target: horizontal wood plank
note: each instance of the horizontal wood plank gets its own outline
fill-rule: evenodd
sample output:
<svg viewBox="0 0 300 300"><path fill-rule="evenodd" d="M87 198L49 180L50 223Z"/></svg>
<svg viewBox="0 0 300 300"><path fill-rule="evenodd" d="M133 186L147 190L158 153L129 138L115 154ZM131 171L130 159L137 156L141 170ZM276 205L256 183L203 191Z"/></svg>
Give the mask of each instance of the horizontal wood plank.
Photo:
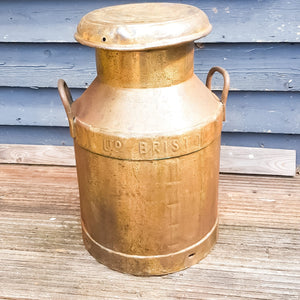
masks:
<svg viewBox="0 0 300 300"><path fill-rule="evenodd" d="M69 127L53 127L31 126L0 126L0 144L17 144L50 145L54 145L65 146L73 145L73 140L70 135Z"/></svg>
<svg viewBox="0 0 300 300"><path fill-rule="evenodd" d="M272 92L242 92L230 91L228 99L226 113L226 121L223 126L223 132L248 132L300 134L300 92L282 92L278 93ZM59 97L57 89L53 88L48 89L12 88L0 88L0 103L2 115L0 121L0 125L41 126L68 126L67 118L63 106ZM71 92L74 99L78 98L84 91L84 89L72 89Z"/></svg>
<svg viewBox="0 0 300 300"><path fill-rule="evenodd" d="M294 176L296 171L296 151L292 150L257 148L243 147L221 146L220 165L220 172L227 173L252 174L278 175L285 176ZM0 144L0 163L13 164L31 164L48 165L75 166L74 152L72 146L65 146L27 145L18 145Z"/></svg>
<svg viewBox="0 0 300 300"><path fill-rule="evenodd" d="M0 126L0 144L21 144L42 145L73 146L73 141L70 135L68 127L54 127L32 126ZM251 147L289 149L291 150L296 149L298 152L300 148L300 134L281 134L259 133L254 133L226 132L222 132L222 144L225 145L232 146ZM297 165L300 165L300 155L297 155Z"/></svg>
<svg viewBox="0 0 300 300"><path fill-rule="evenodd" d="M224 67L229 72L231 79L231 90L264 91L300 91L300 58L298 54L300 50L300 44L200 44L195 52L195 72L204 83L206 76L211 66L218 65ZM76 44L10 44L0 43L0 78L1 86L18 87L56 87L58 78L64 78L69 86L75 88L86 88L96 76L94 49ZM223 81L221 76L216 75L213 80L213 89L222 91Z"/></svg>
<svg viewBox="0 0 300 300"><path fill-rule="evenodd" d="M285 1L273 1L263 2L256 0L249 2L241 0L233 1L225 1L213 0L209 1L199 0L191 0L179 1L171 0L165 2L179 2L196 6L204 10L213 26L213 30L211 34L203 40L209 42L299 42L299 27L298 16L300 8L299 1L295 0ZM60 1L56 0L48 1L26 1L26 6L22 0L12 1L7 0L1 1L0 20L0 42L74 42L73 36L77 25L82 16L92 10L106 6L113 5L136 2L145 2L147 1L129 0L110 0L109 2L104 0L89 0L85 1L75 0L68 0ZM152 2L160 2L160 0L152 0Z"/></svg>
<svg viewBox="0 0 300 300"><path fill-rule="evenodd" d="M264 133L260 134L254 133L225 132L222 132L221 140L223 145L230 146L250 147L259 148L265 148L282 149L295 150L298 152L300 149L300 135L284 134L274 134ZM297 164L300 164L300 156L297 154Z"/></svg>
<svg viewBox="0 0 300 300"><path fill-rule="evenodd" d="M49 165L74 166L76 165L74 155L74 151L72 146L63 146L41 145L16 145L0 144L0 163L17 164L28 164Z"/></svg>
<svg viewBox="0 0 300 300"><path fill-rule="evenodd" d="M299 285L300 275L298 264L300 257L298 249L300 245L299 224L300 211L298 203L300 190L300 177L290 178L227 175L220 175L219 202L220 229L218 242L209 255L198 264L186 270L165 276L147 277L137 277L119 273L111 270L95 261L84 248L81 237L79 201L75 168L63 167L0 165L0 204L1 208L0 223L1 240L5 241L0 244L0 298L11 299L151 299L263 299L299 299L300 293Z"/></svg>
<svg viewBox="0 0 300 300"><path fill-rule="evenodd" d="M273 149L263 148L241 147L221 146L220 165L220 172L227 173L252 174L280 175L283 176L294 176L296 171L296 151L294 150Z"/></svg>

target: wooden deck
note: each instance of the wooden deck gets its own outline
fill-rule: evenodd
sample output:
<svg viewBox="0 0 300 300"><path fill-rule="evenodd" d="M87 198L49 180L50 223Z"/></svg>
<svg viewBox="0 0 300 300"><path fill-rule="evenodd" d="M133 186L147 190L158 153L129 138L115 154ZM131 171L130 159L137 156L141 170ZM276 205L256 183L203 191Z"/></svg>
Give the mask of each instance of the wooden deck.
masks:
<svg viewBox="0 0 300 300"><path fill-rule="evenodd" d="M2 164L0 168L0 295L0 299L232 299L300 299L300 237L299 233L300 213L300 175L292 178L240 175L220 175L220 230L218 242L210 254L198 264L184 271L160 277L136 277L113 271L95 261L84 248L81 237L79 202L75 167Z"/></svg>

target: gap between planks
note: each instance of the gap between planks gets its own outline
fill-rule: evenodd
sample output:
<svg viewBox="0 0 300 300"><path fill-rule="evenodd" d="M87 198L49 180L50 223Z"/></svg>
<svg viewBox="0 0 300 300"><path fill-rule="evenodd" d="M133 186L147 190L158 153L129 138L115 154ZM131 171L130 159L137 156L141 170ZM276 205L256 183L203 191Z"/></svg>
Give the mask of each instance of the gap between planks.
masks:
<svg viewBox="0 0 300 300"><path fill-rule="evenodd" d="M225 146L221 146L220 163L220 173L227 173L266 175L294 176L296 172L296 151L294 150L259 148L247 147ZM74 166L76 165L74 155L74 151L72 146L33 145L7 144L0 144L0 163L5 164L18 164L41 165Z"/></svg>

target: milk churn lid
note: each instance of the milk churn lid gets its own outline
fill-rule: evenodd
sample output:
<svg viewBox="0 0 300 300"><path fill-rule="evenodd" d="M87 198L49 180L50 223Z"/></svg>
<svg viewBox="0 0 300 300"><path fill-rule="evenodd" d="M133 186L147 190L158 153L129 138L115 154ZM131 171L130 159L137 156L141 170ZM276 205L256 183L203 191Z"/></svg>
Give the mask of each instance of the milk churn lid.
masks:
<svg viewBox="0 0 300 300"><path fill-rule="evenodd" d="M195 40L206 35L210 32L212 27L205 13L196 7L190 5L169 3L138 3L136 4L127 4L107 7L95 10L85 15L79 23L75 37L77 41L88 46L99 48L115 50L139 50L165 47L163 46L173 45Z"/></svg>

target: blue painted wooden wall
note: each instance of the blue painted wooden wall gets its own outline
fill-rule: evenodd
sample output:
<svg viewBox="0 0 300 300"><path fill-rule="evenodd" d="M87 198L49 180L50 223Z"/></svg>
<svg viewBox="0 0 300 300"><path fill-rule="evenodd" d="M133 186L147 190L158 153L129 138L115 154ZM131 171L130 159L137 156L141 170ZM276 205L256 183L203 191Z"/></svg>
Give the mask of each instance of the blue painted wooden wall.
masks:
<svg viewBox="0 0 300 300"><path fill-rule="evenodd" d="M239 0L231 1L213 0L207 1L201 0L173 1L164 2L180 2L197 6L205 11L213 26L213 31L209 36L197 42L195 56L195 72L204 82L208 70L215 64L227 69L231 77L231 92L228 100L227 119L224 125L221 144L245 146L297 149L297 163L300 164L300 6L299 0L281 1ZM77 44L73 38L76 26L82 16L93 9L115 4L146 1L100 0L54 0L50 1L36 0L23 1L19 0L11 1L0 1L0 143L13 143L71 145L66 117L56 89L57 78L64 78L72 89L74 98L78 97L91 82L95 76L94 50ZM215 77L213 84L216 90L222 90L222 77Z"/></svg>

